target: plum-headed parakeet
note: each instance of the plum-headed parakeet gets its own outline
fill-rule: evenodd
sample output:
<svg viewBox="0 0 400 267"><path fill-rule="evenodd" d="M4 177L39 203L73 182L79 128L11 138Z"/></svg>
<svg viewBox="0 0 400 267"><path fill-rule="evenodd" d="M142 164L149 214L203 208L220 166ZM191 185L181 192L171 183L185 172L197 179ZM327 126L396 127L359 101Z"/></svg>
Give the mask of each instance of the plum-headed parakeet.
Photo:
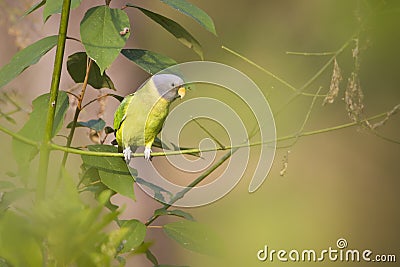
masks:
<svg viewBox="0 0 400 267"><path fill-rule="evenodd" d="M169 107L172 102L179 97L183 98L185 92L184 81L176 75L170 74L156 74L141 86L136 92L129 95L121 102L114 115L114 125L116 140L119 146L122 147L125 160L128 164L130 162L132 151L135 151L138 146L145 146L144 154L146 159L149 160L151 155L151 147L156 137L160 131L167 116L169 111Z"/></svg>

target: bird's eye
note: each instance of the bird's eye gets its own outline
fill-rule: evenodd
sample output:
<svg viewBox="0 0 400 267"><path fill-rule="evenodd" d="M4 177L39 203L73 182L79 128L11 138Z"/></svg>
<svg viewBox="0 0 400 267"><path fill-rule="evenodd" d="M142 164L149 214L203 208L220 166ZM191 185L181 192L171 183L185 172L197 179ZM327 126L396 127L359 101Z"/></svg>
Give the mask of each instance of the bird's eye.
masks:
<svg viewBox="0 0 400 267"><path fill-rule="evenodd" d="M175 84L173 83L170 85L173 87L175 87Z"/></svg>

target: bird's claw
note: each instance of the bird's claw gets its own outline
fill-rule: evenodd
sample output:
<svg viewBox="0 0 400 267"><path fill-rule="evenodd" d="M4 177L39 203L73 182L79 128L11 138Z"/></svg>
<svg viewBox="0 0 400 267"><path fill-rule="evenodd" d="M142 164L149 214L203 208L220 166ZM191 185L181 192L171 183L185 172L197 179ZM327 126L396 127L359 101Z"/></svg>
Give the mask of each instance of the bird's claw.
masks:
<svg viewBox="0 0 400 267"><path fill-rule="evenodd" d="M129 164L131 159L132 151L130 147L127 147L123 150L124 158L127 164Z"/></svg>
<svg viewBox="0 0 400 267"><path fill-rule="evenodd" d="M151 148L147 148L147 146L144 151L144 157L147 161L151 160L151 152L152 152Z"/></svg>

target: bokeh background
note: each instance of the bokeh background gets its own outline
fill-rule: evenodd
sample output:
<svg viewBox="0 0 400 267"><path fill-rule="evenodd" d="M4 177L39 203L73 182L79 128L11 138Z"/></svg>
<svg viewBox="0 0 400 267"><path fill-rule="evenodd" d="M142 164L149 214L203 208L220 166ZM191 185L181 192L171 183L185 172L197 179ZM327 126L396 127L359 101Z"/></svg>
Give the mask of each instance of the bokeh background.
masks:
<svg viewBox="0 0 400 267"><path fill-rule="evenodd" d="M378 254L395 254L400 261L400 217L399 200L400 144L381 139L364 127L355 127L300 138L296 144L288 147L290 143L280 143L273 166L267 179L259 190L252 194L246 192L252 173L248 171L237 187L224 198L207 206L186 210L218 233L225 253L218 257L209 257L185 250L166 238L160 229L149 230L149 239L156 240L154 251L163 263L196 266L261 266L265 265L316 266L322 263L298 262L259 262L255 254L266 245L273 249L313 249L317 251L331 247L335 248L337 239L346 238L349 248L362 250L369 249ZM239 69L253 79L267 97L274 112L283 109L275 119L278 137L297 133L312 102L312 97L298 96L291 104L283 106L294 92L270 76L223 49L222 45L237 51L296 87L299 88L318 72L331 56L288 55L287 51L306 52L335 52L356 33L359 39L360 63L359 78L364 97L364 109L362 115L366 117L389 111L400 102L399 83L400 5L398 1L297 0L275 1L270 0L232 1L191 0L214 19L218 37L213 36L191 20L157 1L133 1L177 20L199 40L203 47L206 60L224 63ZM19 16L31 5L31 1L13 1L1 0L0 49L0 66L6 64L17 50L49 34L56 34L59 16L53 16L43 26L40 11L20 21ZM133 30L127 47L143 48L165 54L179 62L198 60L196 54L182 45L160 27L135 10L128 10ZM322 106L322 98L318 98L304 131L317 130L350 122L343 99L347 81L354 68L352 55L353 41L337 58L343 76L338 97L333 104ZM54 55L53 50L4 89L15 94L16 99L29 111L32 99L48 91ZM108 71L120 95L128 94L146 79L147 74L121 56ZM128 205L124 216L145 220L159 205L136 188L138 199L136 203L122 197L114 199L115 203ZM111 125L114 111L118 103L111 99L82 115L82 120L100 116ZM9 137L1 135L0 172L3 174L16 166L10 155ZM384 136L400 141L400 114L394 114L378 131ZM88 0L72 13L69 35L78 37L79 23L85 11L100 1ZM320 87L325 94L329 89L333 64L305 90L312 93ZM90 143L86 129L79 129L74 145L82 145ZM74 85L64 68L61 88L66 91ZM364 266L364 263L329 262L325 260L323 266ZM140 256L129 260L129 266L149 266L147 262ZM77 43L67 42L67 56L83 48ZM71 156L68 167L78 169L80 158ZM396 266L397 263L368 263L369 266ZM112 7L124 6L125 1L113 0ZM91 89L86 99L97 96L99 92ZM284 176L279 175L287 158L288 165ZM16 117L21 120L27 119L24 113ZM167 220L159 220L159 226Z"/></svg>

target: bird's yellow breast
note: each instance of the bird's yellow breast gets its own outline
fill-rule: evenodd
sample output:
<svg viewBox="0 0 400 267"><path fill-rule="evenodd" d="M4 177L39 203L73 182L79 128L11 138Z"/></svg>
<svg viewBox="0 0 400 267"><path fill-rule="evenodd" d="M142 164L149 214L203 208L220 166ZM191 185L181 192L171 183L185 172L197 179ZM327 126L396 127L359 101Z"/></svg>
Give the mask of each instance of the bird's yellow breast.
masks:
<svg viewBox="0 0 400 267"><path fill-rule="evenodd" d="M169 110L170 103L161 97L156 100L152 98L139 97L135 96L126 112L126 117L122 123L120 129L116 134L117 141L121 139L123 147L132 146L136 146L151 145L161 129Z"/></svg>
<svg viewBox="0 0 400 267"><path fill-rule="evenodd" d="M162 127L167 115L168 115L170 103L161 97L153 107L149 114L145 127L145 145L148 145L149 143L153 143L153 142L155 138L161 130Z"/></svg>

